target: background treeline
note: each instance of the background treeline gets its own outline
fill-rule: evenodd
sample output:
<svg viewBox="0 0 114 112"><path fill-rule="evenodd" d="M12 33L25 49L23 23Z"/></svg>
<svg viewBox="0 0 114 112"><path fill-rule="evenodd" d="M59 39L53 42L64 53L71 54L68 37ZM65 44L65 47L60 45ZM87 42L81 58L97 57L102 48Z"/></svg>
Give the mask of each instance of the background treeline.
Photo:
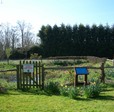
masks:
<svg viewBox="0 0 114 112"><path fill-rule="evenodd" d="M38 32L36 37L32 31L32 27L30 24L26 23L23 21L18 21L16 25L12 26L8 24L1 24L0 27L0 59L4 59L8 58L13 59L24 59L28 58L29 59L32 54L32 58L36 57L37 58L41 57L45 58L47 57L64 56L93 56L102 57L113 58L114 52L114 25L110 26L108 25L104 26L101 24L97 26L95 24L91 26L87 25L85 26L82 24L77 25L77 24L73 26L61 24L60 26L55 25L53 26L48 25L44 26L44 24Z"/></svg>
<svg viewBox="0 0 114 112"><path fill-rule="evenodd" d="M38 45L39 40L38 37L36 37L32 30L32 25L29 23L24 22L26 21L16 21L18 22L14 25L12 25L8 23L5 24L5 23L0 24L0 59L2 60L8 58L15 59L19 59L20 57L20 59L28 57L27 56L27 51L33 46Z"/></svg>
<svg viewBox="0 0 114 112"><path fill-rule="evenodd" d="M84 26L83 24L77 25L72 26L68 25L61 24L61 26L54 25L53 27L49 25L45 26L43 25L40 30L38 34L38 37L39 35L41 41L40 48L42 52L41 51L41 55L44 57L57 56L95 56L102 57L113 58L114 50L114 26L107 26L109 25L103 26L101 23L99 26L95 25L95 24L91 26L88 25Z"/></svg>

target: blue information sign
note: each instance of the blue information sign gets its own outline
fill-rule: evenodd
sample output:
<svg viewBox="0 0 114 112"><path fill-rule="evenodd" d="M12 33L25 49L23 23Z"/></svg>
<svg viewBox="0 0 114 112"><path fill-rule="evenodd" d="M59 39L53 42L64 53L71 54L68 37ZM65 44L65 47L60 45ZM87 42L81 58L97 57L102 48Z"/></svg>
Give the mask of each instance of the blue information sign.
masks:
<svg viewBox="0 0 114 112"><path fill-rule="evenodd" d="M85 75L89 74L87 68L85 67L76 67L75 70L77 75Z"/></svg>

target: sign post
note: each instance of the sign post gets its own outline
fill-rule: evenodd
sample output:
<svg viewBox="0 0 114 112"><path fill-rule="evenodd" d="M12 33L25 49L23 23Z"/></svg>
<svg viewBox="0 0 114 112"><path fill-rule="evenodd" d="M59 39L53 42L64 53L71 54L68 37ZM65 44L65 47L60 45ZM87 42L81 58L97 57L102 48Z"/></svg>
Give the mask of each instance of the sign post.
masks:
<svg viewBox="0 0 114 112"><path fill-rule="evenodd" d="M87 76L89 73L87 68L85 67L75 67L75 73L76 71L75 75L74 80L75 78L74 82L74 86L78 85L79 84L83 84L87 85ZM84 80L84 83L79 83L78 80L78 75L84 75L85 76Z"/></svg>
<svg viewBox="0 0 114 112"><path fill-rule="evenodd" d="M26 73L33 73L34 71L34 65L32 64L23 64L23 72Z"/></svg>

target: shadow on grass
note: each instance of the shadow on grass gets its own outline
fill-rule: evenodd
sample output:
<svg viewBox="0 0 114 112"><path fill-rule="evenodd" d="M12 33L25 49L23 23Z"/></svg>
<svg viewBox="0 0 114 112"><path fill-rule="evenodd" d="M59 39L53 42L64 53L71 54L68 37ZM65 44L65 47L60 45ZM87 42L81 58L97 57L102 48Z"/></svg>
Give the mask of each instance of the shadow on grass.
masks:
<svg viewBox="0 0 114 112"><path fill-rule="evenodd" d="M111 84L108 86L114 88L114 84Z"/></svg>
<svg viewBox="0 0 114 112"><path fill-rule="evenodd" d="M110 101L114 101L114 96L108 95L104 96L100 96L92 98L86 98L80 97L75 99L75 100L84 101L88 101L99 100L103 100L107 101L105 100Z"/></svg>
<svg viewBox="0 0 114 112"><path fill-rule="evenodd" d="M25 92L21 90L10 90L5 93L0 93L0 96L4 96L17 95L33 95L33 93L27 92Z"/></svg>
<svg viewBox="0 0 114 112"><path fill-rule="evenodd" d="M16 90L11 90L6 93L0 93L0 96L4 96L17 95L40 95L53 96L52 94L49 94L44 91L41 91L37 90L26 92L28 91ZM72 100L85 101L101 100L104 100L107 101L105 100L110 101L114 101L114 95L107 95L107 92L109 91L114 91L114 90L112 87L111 89L107 90L102 93L101 94L101 95L95 98L86 98L82 96L77 97L76 99L72 99ZM60 95L54 95L57 96L62 96ZM106 94L103 93L105 93L106 91Z"/></svg>
<svg viewBox="0 0 114 112"><path fill-rule="evenodd" d="M76 98L75 100L82 101L92 101L92 99L91 98L87 98L79 97L80 98Z"/></svg>
<svg viewBox="0 0 114 112"><path fill-rule="evenodd" d="M108 95L104 96L100 96L94 99L99 100L110 100L114 101L114 96Z"/></svg>

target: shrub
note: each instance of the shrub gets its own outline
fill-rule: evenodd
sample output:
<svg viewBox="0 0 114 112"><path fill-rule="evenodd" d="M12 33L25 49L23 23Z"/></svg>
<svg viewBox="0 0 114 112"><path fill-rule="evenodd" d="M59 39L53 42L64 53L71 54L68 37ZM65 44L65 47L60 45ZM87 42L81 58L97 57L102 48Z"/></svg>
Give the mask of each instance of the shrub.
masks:
<svg viewBox="0 0 114 112"><path fill-rule="evenodd" d="M80 90L74 87L70 87L65 86L64 88L63 86L60 90L60 94L63 96L68 96L72 99L76 99L79 95Z"/></svg>
<svg viewBox="0 0 114 112"><path fill-rule="evenodd" d="M83 92L85 97L87 98L91 98L98 97L101 91L101 88L99 83L94 82L89 85L83 87L85 88L83 90L85 91Z"/></svg>
<svg viewBox="0 0 114 112"><path fill-rule="evenodd" d="M71 89L70 87L69 93L69 97L72 99L76 99L79 95L80 90L78 88L72 87Z"/></svg>
<svg viewBox="0 0 114 112"><path fill-rule="evenodd" d="M7 89L4 87L0 87L0 93L7 93Z"/></svg>
<svg viewBox="0 0 114 112"><path fill-rule="evenodd" d="M12 82L7 82L6 80L2 79L0 79L0 93L5 93L9 91L7 90L15 90L16 88L16 83Z"/></svg>
<svg viewBox="0 0 114 112"><path fill-rule="evenodd" d="M43 57L40 55L37 54L39 53L35 53L30 55L30 59L41 59Z"/></svg>
<svg viewBox="0 0 114 112"><path fill-rule="evenodd" d="M28 51L28 55L30 58L30 55L35 53L36 54L42 55L43 57L43 52L44 52L42 48L42 46L32 46Z"/></svg>
<svg viewBox="0 0 114 112"><path fill-rule="evenodd" d="M75 65L75 62L67 61L62 61L58 60L53 62L54 65L65 66L71 65L71 67L74 63Z"/></svg>
<svg viewBox="0 0 114 112"><path fill-rule="evenodd" d="M21 51L16 50L14 51L13 51L9 57L11 59L24 59L25 58L25 54Z"/></svg>
<svg viewBox="0 0 114 112"><path fill-rule="evenodd" d="M47 84L44 89L46 93L47 92L49 94L54 95L52 94L56 95L60 94L59 85L57 82L51 82L47 83Z"/></svg>
<svg viewBox="0 0 114 112"><path fill-rule="evenodd" d="M63 66L67 66L68 64L68 62L66 61L62 61L56 60L58 61L54 61L53 64L56 65Z"/></svg>
<svg viewBox="0 0 114 112"><path fill-rule="evenodd" d="M7 90L8 84L6 80L0 79L0 93L7 93Z"/></svg>
<svg viewBox="0 0 114 112"><path fill-rule="evenodd" d="M62 87L60 90L60 94L63 96L68 96L69 94L69 88L65 87Z"/></svg>
<svg viewBox="0 0 114 112"><path fill-rule="evenodd" d="M10 90L15 90L17 87L17 83L15 82L9 82L8 85L7 89L8 88Z"/></svg>
<svg viewBox="0 0 114 112"><path fill-rule="evenodd" d="M0 86L3 87L9 88L8 87L8 82L5 80L4 79L0 79Z"/></svg>

